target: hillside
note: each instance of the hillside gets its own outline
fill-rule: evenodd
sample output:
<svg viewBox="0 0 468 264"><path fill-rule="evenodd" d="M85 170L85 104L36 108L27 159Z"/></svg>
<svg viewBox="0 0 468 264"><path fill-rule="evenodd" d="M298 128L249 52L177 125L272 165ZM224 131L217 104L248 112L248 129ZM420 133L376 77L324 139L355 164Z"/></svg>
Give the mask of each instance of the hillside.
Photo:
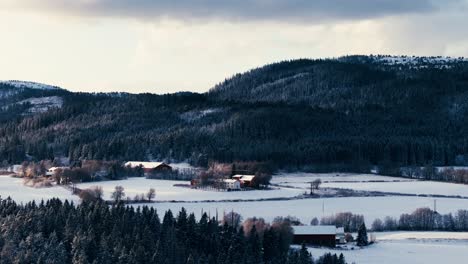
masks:
<svg viewBox="0 0 468 264"><path fill-rule="evenodd" d="M418 110L422 107L445 110L455 107L462 103L465 110L466 106L468 76L468 62L464 59L414 57L358 56L350 56L336 59L318 60L299 60L276 63L241 74L236 75L219 84L210 90L209 94L218 100L253 103L259 102L295 104L304 104L315 107L340 110L353 110L371 107L388 108L414 108Z"/></svg>
<svg viewBox="0 0 468 264"><path fill-rule="evenodd" d="M437 165L466 165L468 160L468 65L464 59L414 58L405 60L381 57L352 56L330 60L301 60L281 62L239 74L221 83L205 94L181 93L164 95L142 94L100 94L72 93L62 89L41 90L15 87L9 84L0 84L0 119L0 160L5 164L17 163L27 159L38 160L64 156L74 159L109 159L116 160L163 159L188 160L194 164L205 165L210 161L269 161L276 167L314 166L315 170L341 168L348 170L367 170L371 164L389 168L406 165L424 165L430 163Z"/></svg>

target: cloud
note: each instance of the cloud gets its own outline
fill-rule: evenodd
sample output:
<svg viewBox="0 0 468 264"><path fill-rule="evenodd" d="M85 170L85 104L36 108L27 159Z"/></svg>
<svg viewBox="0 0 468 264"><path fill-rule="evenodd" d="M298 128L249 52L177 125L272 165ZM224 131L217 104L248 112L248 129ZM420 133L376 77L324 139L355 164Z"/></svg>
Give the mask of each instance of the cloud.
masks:
<svg viewBox="0 0 468 264"><path fill-rule="evenodd" d="M463 0L449 0L442 3L429 0L317 0L176 0L48 0L2 0L4 7L27 9L35 11L58 12L62 14L84 16L98 16L125 17L148 20L155 20L168 18L178 20L203 20L254 21L320 23L329 21L346 20L358 20L412 13L425 13L439 10L445 6L449 6Z"/></svg>

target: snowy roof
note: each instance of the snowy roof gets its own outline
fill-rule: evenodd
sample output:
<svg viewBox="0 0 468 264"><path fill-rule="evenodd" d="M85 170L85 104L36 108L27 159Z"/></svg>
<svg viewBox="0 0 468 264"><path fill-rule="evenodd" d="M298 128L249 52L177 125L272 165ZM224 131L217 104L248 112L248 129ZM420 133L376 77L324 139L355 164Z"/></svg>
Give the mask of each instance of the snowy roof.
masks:
<svg viewBox="0 0 468 264"><path fill-rule="evenodd" d="M231 177L234 178L240 179L246 181L252 181L255 176L256 175L241 175L237 174L239 175L235 175Z"/></svg>
<svg viewBox="0 0 468 264"><path fill-rule="evenodd" d="M232 179L224 179L223 181L226 183L233 183L238 182L238 180Z"/></svg>
<svg viewBox="0 0 468 264"><path fill-rule="evenodd" d="M337 227L336 229L336 233L344 233L344 227Z"/></svg>
<svg viewBox="0 0 468 264"><path fill-rule="evenodd" d="M68 169L68 167L52 167L47 170L52 171L54 171L58 169Z"/></svg>
<svg viewBox="0 0 468 264"><path fill-rule="evenodd" d="M319 226L321 225L317 226L292 226L295 235L336 235L337 229L335 226L331 225L327 225Z"/></svg>
<svg viewBox="0 0 468 264"><path fill-rule="evenodd" d="M153 169L158 167L162 165L168 165L163 162L148 162L134 161L130 161L125 163L125 166L136 167L140 166L140 165L144 168L149 169Z"/></svg>

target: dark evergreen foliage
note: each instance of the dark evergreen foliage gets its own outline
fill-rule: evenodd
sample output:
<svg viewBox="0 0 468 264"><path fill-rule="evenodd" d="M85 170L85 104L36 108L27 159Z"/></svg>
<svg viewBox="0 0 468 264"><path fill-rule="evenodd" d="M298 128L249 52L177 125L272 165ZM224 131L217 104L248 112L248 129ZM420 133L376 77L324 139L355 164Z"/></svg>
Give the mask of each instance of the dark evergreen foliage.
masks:
<svg viewBox="0 0 468 264"><path fill-rule="evenodd" d="M155 209L144 206L136 209L119 204L110 207L102 202L85 202L76 206L71 203L54 199L38 204L33 202L20 206L10 199L0 200L0 263L101 263L166 263L170 264L203 263L212 264L235 263L285 263L292 264L313 263L306 247L299 251L280 246L283 241L281 228L273 226L267 228L265 235L261 240L254 226L247 237L242 228L236 229L226 225L220 226L214 218L210 219L205 213L198 222L193 215L183 210L175 216L168 210L161 221ZM336 255L329 260L322 259L319 263L335 263Z"/></svg>

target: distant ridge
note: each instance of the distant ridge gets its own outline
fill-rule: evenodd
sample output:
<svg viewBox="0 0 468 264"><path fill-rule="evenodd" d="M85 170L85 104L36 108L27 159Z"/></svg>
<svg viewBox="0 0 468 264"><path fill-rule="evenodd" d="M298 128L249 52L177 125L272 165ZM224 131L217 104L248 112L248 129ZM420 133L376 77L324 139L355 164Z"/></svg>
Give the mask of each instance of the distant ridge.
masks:
<svg viewBox="0 0 468 264"><path fill-rule="evenodd" d="M5 84L18 88L25 88L43 90L54 90L63 89L59 87L51 85L34 82L27 81L13 80L9 80L5 81L0 81L0 84Z"/></svg>

